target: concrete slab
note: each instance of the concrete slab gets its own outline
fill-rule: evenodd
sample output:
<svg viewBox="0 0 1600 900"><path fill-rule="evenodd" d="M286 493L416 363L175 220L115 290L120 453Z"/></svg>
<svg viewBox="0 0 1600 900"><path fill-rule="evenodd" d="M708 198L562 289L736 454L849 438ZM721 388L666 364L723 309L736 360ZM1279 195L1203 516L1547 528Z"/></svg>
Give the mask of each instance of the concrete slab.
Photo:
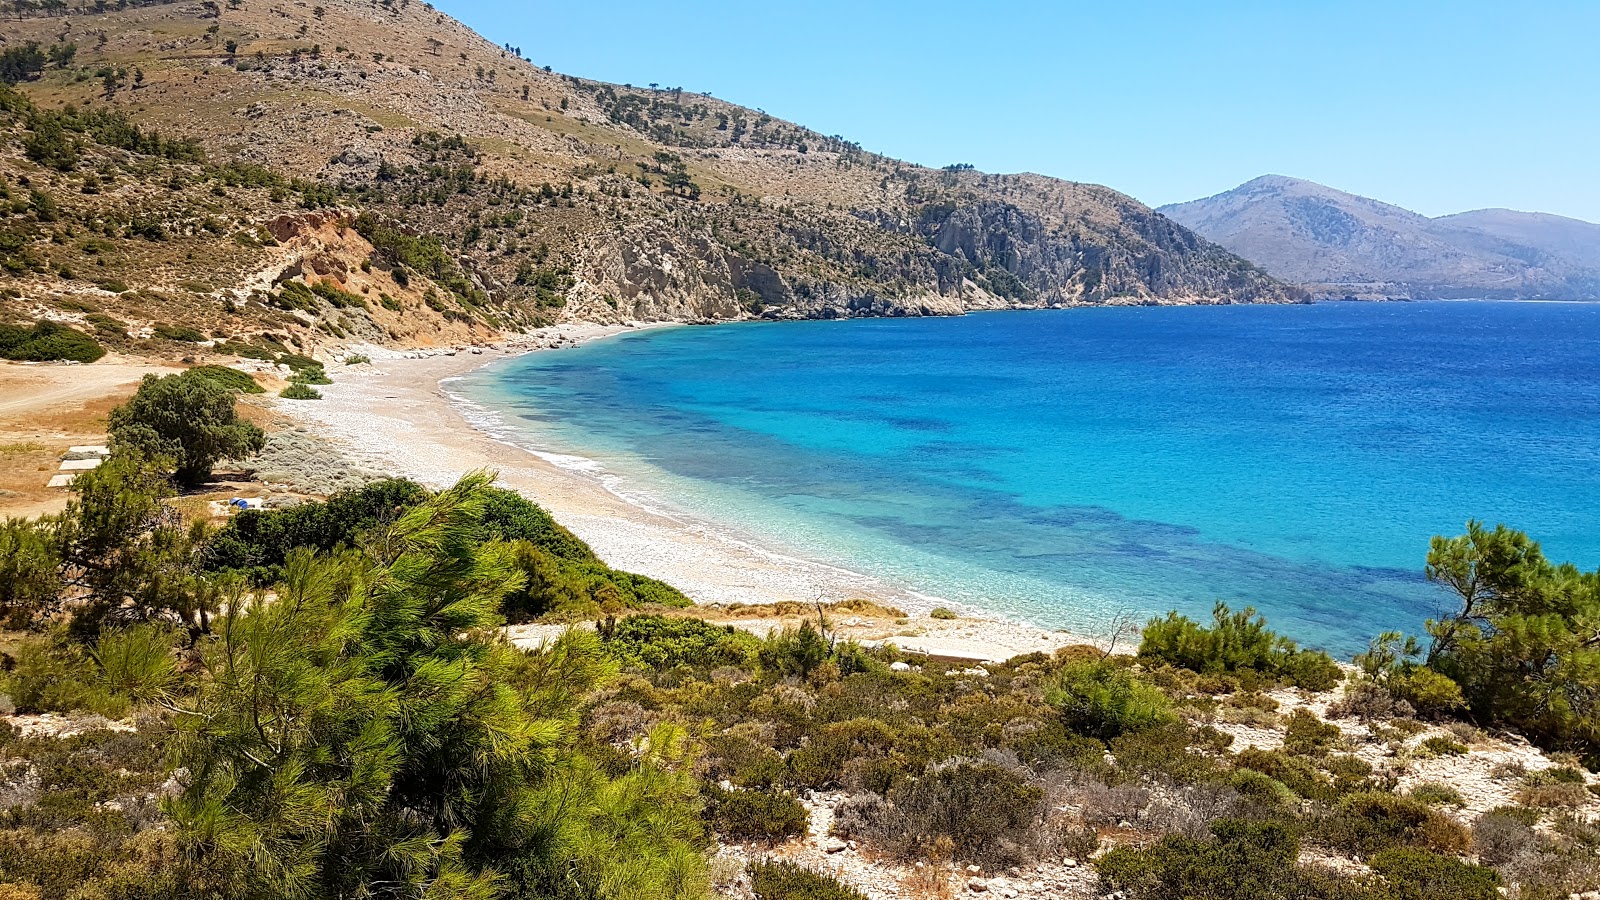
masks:
<svg viewBox="0 0 1600 900"><path fill-rule="evenodd" d="M60 465L59 470L64 472L73 471L82 471L91 470L96 468L105 460L98 458L80 459L71 459L63 461Z"/></svg>
<svg viewBox="0 0 1600 900"><path fill-rule="evenodd" d="M58 474L51 477L47 483L47 487L54 488L64 488L70 486L77 474Z"/></svg>

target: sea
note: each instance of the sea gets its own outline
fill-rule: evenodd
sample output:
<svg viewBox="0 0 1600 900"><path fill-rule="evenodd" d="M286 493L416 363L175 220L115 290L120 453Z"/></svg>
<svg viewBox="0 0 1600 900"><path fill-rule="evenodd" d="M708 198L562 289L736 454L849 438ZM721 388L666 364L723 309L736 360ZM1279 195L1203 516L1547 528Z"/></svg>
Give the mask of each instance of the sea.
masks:
<svg viewBox="0 0 1600 900"><path fill-rule="evenodd" d="M1459 534L1472 518L1526 530L1554 560L1600 568L1600 304L1465 301L1252 306L1110 307L970 314L962 317L746 323L645 329L570 349L531 354L485 368L454 383L453 390L498 416L516 442L605 479L626 495L679 511L773 549L846 567L955 607L1090 635L1174 610L1205 620L1217 602L1259 610L1274 630L1346 657L1383 629L1419 631L1425 619L1453 608L1453 597L1424 577L1430 537Z"/></svg>

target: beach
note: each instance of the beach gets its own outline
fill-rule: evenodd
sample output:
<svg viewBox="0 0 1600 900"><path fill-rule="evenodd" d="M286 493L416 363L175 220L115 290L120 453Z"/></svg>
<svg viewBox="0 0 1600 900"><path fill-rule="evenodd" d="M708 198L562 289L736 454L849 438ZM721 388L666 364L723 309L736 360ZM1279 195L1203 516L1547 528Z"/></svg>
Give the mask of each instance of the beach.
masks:
<svg viewBox="0 0 1600 900"><path fill-rule="evenodd" d="M758 632L794 623L798 617L756 616L727 608L789 601L808 604L859 599L905 611L905 617L850 615L832 622L842 636L869 642L888 641L903 649L956 660L997 661L1021 654L1095 642L1090 638L999 619L979 618L933 619L928 614L939 600L794 552L781 552L654 502L644 504L613 490L596 463L556 462L483 431L472 419L480 418L440 382L503 359L526 352L550 352L633 330L637 327L571 324L550 327L492 346L404 352L363 349L371 363L329 367L335 383L322 388L321 401L276 401L273 408L313 434L330 441L355 464L439 488L478 468L496 471L500 482L545 507L611 565L669 582L697 602L700 614Z"/></svg>

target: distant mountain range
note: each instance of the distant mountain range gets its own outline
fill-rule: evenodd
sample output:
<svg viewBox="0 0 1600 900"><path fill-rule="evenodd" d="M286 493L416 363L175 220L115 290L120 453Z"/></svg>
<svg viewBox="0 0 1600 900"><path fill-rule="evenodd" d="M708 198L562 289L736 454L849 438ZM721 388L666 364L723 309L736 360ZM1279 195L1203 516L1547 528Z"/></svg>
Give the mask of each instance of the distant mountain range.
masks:
<svg viewBox="0 0 1600 900"><path fill-rule="evenodd" d="M1209 198L1160 207L1158 211L1284 280L1300 284L1317 297L1395 298L1600 299L1600 225L1550 214L1487 209L1430 218L1399 207L1299 179L1269 174Z"/></svg>

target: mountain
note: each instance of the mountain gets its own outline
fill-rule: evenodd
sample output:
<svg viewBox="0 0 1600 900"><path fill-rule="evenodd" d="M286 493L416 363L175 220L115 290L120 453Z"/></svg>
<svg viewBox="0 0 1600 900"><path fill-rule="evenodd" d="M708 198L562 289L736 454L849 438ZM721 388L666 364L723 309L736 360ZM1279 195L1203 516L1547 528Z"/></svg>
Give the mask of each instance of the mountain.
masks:
<svg viewBox="0 0 1600 900"><path fill-rule="evenodd" d="M1431 218L1395 206L1299 179L1269 174L1212 197L1161 207L1159 212L1248 259L1274 275L1305 287L1317 296L1410 298L1600 299L1600 225L1552 215L1492 209Z"/></svg>
<svg viewBox="0 0 1600 900"><path fill-rule="evenodd" d="M989 175L961 166L933 170L873 154L848 141L680 88L618 86L555 73L524 58L520 48L496 46L424 2L324 0L318 5L247 0L19 5L7 22L1 76L18 84L7 103L0 163L15 208L0 246L10 292L0 301L12 317L41 313L121 332L137 342L181 323L238 339L267 336L302 349L348 339L388 342L455 341L557 320L790 318L961 313L969 309L1115 303L1286 302L1303 294L1113 189L1031 175Z"/></svg>

